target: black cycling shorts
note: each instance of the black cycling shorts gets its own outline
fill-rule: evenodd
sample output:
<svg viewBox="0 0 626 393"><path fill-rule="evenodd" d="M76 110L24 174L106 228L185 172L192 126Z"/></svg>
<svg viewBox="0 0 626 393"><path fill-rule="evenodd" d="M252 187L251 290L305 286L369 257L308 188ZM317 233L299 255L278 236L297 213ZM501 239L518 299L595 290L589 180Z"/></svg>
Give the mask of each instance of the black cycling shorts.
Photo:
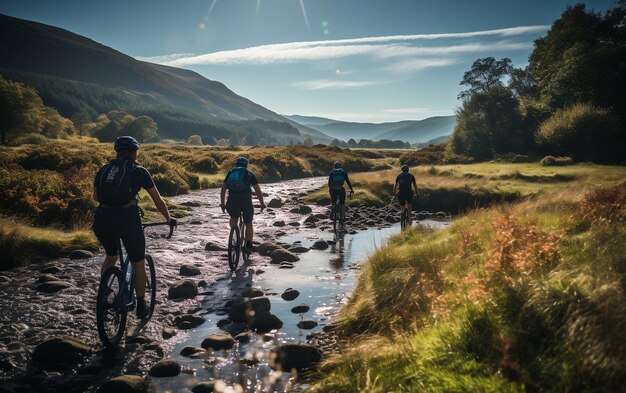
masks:
<svg viewBox="0 0 626 393"><path fill-rule="evenodd" d="M243 213L243 219L244 223L248 224L252 222L254 213L251 194L247 194L245 195L229 195L226 204L226 209L230 217L237 218Z"/></svg>
<svg viewBox="0 0 626 393"><path fill-rule="evenodd" d="M398 191L397 193L397 197L400 204L400 205L404 206L407 202L411 205L413 200L413 195L412 191Z"/></svg>
<svg viewBox="0 0 626 393"><path fill-rule="evenodd" d="M336 203L337 199L339 201L338 203L342 205L345 205L346 196L346 192L345 188L341 187L343 188L337 189L330 188L329 190L331 199L331 203Z"/></svg>
<svg viewBox="0 0 626 393"><path fill-rule="evenodd" d="M94 217L93 230L96 236L104 248L107 255L111 256L115 256L119 255L119 239L121 239L127 254L131 262L141 262L145 257L145 238L138 207L134 206L126 208L113 208L97 207Z"/></svg>

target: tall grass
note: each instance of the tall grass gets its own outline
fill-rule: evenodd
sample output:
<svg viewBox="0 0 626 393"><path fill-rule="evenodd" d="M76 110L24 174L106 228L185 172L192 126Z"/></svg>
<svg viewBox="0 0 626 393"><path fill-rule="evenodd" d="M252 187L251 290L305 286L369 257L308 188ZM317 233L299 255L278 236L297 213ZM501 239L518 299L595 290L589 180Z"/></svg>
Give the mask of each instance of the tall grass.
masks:
<svg viewBox="0 0 626 393"><path fill-rule="evenodd" d="M622 391L626 378L626 257L626 182L580 194L572 191L548 193L516 204L474 211L441 232L410 230L395 237L384 247L373 254L361 270L353 296L337 320L337 331L355 343L324 364L312 391L362 392L539 391Z"/></svg>

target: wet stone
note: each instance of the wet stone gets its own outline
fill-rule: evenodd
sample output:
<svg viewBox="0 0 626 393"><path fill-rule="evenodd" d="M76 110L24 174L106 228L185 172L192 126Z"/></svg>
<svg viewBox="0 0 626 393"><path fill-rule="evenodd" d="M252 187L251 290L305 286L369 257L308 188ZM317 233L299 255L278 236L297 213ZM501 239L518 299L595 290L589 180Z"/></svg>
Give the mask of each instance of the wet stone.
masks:
<svg viewBox="0 0 626 393"><path fill-rule="evenodd" d="M318 324L316 321L310 320L303 320L299 322L298 322L297 326L298 328L307 330L315 328Z"/></svg>
<svg viewBox="0 0 626 393"><path fill-rule="evenodd" d="M260 244L256 247L258 253L262 256L268 256L275 250L281 247L276 244L271 242L265 242Z"/></svg>
<svg viewBox="0 0 626 393"><path fill-rule="evenodd" d="M42 292L48 293L52 293L57 292L61 290L66 289L71 287L71 285L64 281L59 280L55 281L49 281L41 283L36 286L36 289Z"/></svg>
<svg viewBox="0 0 626 393"><path fill-rule="evenodd" d="M289 262L281 262L279 266L279 269L290 269L294 268L294 264Z"/></svg>
<svg viewBox="0 0 626 393"><path fill-rule="evenodd" d="M62 270L59 268L55 266L50 266L40 270L40 273L44 273L55 274L61 273Z"/></svg>
<svg viewBox="0 0 626 393"><path fill-rule="evenodd" d="M295 299L299 296L300 292L296 290L291 288L289 288L285 290L281 296L282 299L287 301L291 301Z"/></svg>
<svg viewBox="0 0 626 393"><path fill-rule="evenodd" d="M228 313L229 319L234 322L247 322L249 318L262 313L269 312L271 306L269 298L265 297L257 297L247 300L239 299L232 302Z"/></svg>
<svg viewBox="0 0 626 393"><path fill-rule="evenodd" d="M149 371L150 376L159 378L162 377L171 377L178 376L181 372L181 365L174 359L169 358L161 360L152 366Z"/></svg>
<svg viewBox="0 0 626 393"><path fill-rule="evenodd" d="M324 240L318 240L313 243L312 248L319 250L324 250L328 248L329 247L328 243Z"/></svg>
<svg viewBox="0 0 626 393"><path fill-rule="evenodd" d="M273 263L288 262L294 262L299 261L300 258L293 253L288 251L288 250L281 248L279 248L271 252L270 256Z"/></svg>
<svg viewBox="0 0 626 393"><path fill-rule="evenodd" d="M234 346L235 342L233 338L230 334L222 333L215 333L210 335L202 341L201 345L203 349L224 350L230 349Z"/></svg>
<svg viewBox="0 0 626 393"><path fill-rule="evenodd" d="M35 348L32 356L33 360L41 364L46 369L56 369L61 368L66 365L74 365L82 362L84 357L92 351L87 344L73 337L67 336L59 336L47 340L41 343Z"/></svg>
<svg viewBox="0 0 626 393"><path fill-rule="evenodd" d="M196 276L201 274L201 272L199 268L193 265L185 264L186 265L181 265L180 269L179 273L180 272L181 276Z"/></svg>
<svg viewBox="0 0 626 393"><path fill-rule="evenodd" d="M169 288L168 293L168 297L171 299L181 298L186 299L194 298L198 293L198 291L196 283L190 280L180 280L173 283Z"/></svg>
<svg viewBox="0 0 626 393"><path fill-rule="evenodd" d="M283 344L275 351L275 355L271 360L270 365L274 370L278 369L289 372L293 369L300 370L307 368L310 368L321 361L322 353L318 348L305 344Z"/></svg>
<svg viewBox="0 0 626 393"><path fill-rule="evenodd" d="M241 332L234 337L235 340L242 343L246 343L250 341L251 337L251 334L248 332Z"/></svg>
<svg viewBox="0 0 626 393"><path fill-rule="evenodd" d="M45 273L43 274L42 274L37 278L36 283L41 283L53 281L58 281L59 279L55 276L51 274Z"/></svg>
<svg viewBox="0 0 626 393"><path fill-rule="evenodd" d="M213 393L214 391L214 382L210 381L206 381L198 383L191 388L192 393Z"/></svg>
<svg viewBox="0 0 626 393"><path fill-rule="evenodd" d="M123 375L108 380L98 389L97 393L142 393L148 391L149 381L140 376L134 375Z"/></svg>
<svg viewBox="0 0 626 393"><path fill-rule="evenodd" d="M275 221L273 224L273 226L278 227L283 227L285 226L285 222L282 220L278 220L280 221Z"/></svg>
<svg viewBox="0 0 626 393"><path fill-rule="evenodd" d="M270 208L278 208L282 207L283 203L281 199L279 198L272 198L269 202L267 206Z"/></svg>
<svg viewBox="0 0 626 393"><path fill-rule="evenodd" d="M205 250L208 251L226 251L227 249L223 246L219 244L212 242L208 242L205 246Z"/></svg>
<svg viewBox="0 0 626 393"><path fill-rule="evenodd" d="M196 327L204 323L205 319L202 317L189 314L185 314L176 317L173 323L180 329L187 329Z"/></svg>
<svg viewBox="0 0 626 393"><path fill-rule="evenodd" d="M162 334L163 339L167 339L171 338L177 334L177 332L175 329L165 327L167 328L163 328L161 335Z"/></svg>
<svg viewBox="0 0 626 393"><path fill-rule="evenodd" d="M309 251L309 248L301 246L292 246L287 250L293 253L305 253Z"/></svg>
<svg viewBox="0 0 626 393"><path fill-rule="evenodd" d="M70 253L69 258L70 259L80 259L93 258L94 254L91 252L87 250L83 250L79 249L80 250L75 250Z"/></svg>
<svg viewBox="0 0 626 393"><path fill-rule="evenodd" d="M0 275L0 283L8 283L12 281L9 277L2 275Z"/></svg>
<svg viewBox="0 0 626 393"><path fill-rule="evenodd" d="M263 296L263 291L257 288L244 288L241 293L241 296L244 297L252 298L256 297Z"/></svg>
<svg viewBox="0 0 626 393"><path fill-rule="evenodd" d="M304 313L308 312L310 308L307 304L302 303L296 306L291 309L291 312L297 314Z"/></svg>
<svg viewBox="0 0 626 393"><path fill-rule="evenodd" d="M181 350L180 355L184 357L190 357L199 353L204 353L207 351L203 348L188 346L186 346Z"/></svg>
<svg viewBox="0 0 626 393"><path fill-rule="evenodd" d="M282 320L276 316L267 312L268 313L259 314L255 315L254 318L250 324L251 329L260 333L266 333L272 330L276 329L280 329L283 325Z"/></svg>
<svg viewBox="0 0 626 393"><path fill-rule="evenodd" d="M304 221L306 223L315 223L319 221L319 219L313 215L309 215Z"/></svg>

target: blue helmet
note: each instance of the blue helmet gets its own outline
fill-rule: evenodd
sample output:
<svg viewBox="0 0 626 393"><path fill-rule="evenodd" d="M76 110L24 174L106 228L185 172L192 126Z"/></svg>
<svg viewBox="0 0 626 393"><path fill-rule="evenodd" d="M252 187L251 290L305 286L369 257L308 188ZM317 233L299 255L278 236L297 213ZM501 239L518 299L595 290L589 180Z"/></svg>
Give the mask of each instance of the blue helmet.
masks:
<svg viewBox="0 0 626 393"><path fill-rule="evenodd" d="M249 161L247 158L243 157L238 157L235 161L235 166L238 167L247 167Z"/></svg>
<svg viewBox="0 0 626 393"><path fill-rule="evenodd" d="M407 165L402 165L401 167L401 171L404 172L408 172L409 170L409 166Z"/></svg>
<svg viewBox="0 0 626 393"><path fill-rule="evenodd" d="M334 164L334 168L342 168L342 163L338 161L337 160Z"/></svg>
<svg viewBox="0 0 626 393"><path fill-rule="evenodd" d="M138 150L139 146L138 141L134 138L130 136L121 136L117 137L114 143L114 147L115 151L134 151Z"/></svg>

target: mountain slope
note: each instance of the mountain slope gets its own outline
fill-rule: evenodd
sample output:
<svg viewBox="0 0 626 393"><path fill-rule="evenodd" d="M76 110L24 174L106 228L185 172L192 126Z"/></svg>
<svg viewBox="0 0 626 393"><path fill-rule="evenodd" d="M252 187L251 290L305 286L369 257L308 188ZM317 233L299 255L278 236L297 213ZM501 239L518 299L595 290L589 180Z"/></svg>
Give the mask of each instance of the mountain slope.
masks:
<svg viewBox="0 0 626 393"><path fill-rule="evenodd" d="M411 143L426 142L433 139L448 135L451 135L456 125L456 116L439 116L428 118L405 125L401 127L390 130L374 137L375 140L387 139L392 140L402 140Z"/></svg>
<svg viewBox="0 0 626 393"><path fill-rule="evenodd" d="M352 138L356 140L363 139L369 139L374 140L377 135L390 131L396 128L402 127L413 122L411 121L406 121L383 123L363 123L351 122L337 121L335 122L315 127L318 130L330 136L346 141Z"/></svg>
<svg viewBox="0 0 626 393"><path fill-rule="evenodd" d="M167 113L168 121L159 122L159 132L168 136L185 137L186 124L194 124L195 130L206 128L207 134L215 133L223 121L238 121L260 119L275 122L285 122L295 127L304 135L313 137L318 143L332 140L318 131L297 124L233 92L220 82L208 80L195 72L143 62L87 38L59 28L0 14L0 72L37 88L45 101L57 99L65 104L58 108L53 101L45 103L55 107L64 115L71 116L78 107L89 109L91 113L116 109L125 110L134 114ZM72 97L60 97L55 87L60 85L59 80L66 80L65 93ZM99 86L101 91L97 100L89 95L93 85ZM104 98L108 95L114 97L115 104L125 107L107 106Z"/></svg>

